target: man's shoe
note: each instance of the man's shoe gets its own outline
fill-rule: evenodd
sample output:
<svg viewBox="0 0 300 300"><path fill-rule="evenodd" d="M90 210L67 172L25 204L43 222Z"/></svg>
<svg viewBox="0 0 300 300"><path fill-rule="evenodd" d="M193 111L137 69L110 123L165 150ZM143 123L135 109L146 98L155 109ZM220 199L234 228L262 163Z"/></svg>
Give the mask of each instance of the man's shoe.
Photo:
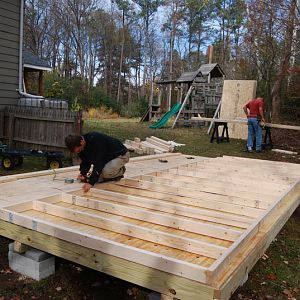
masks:
<svg viewBox="0 0 300 300"><path fill-rule="evenodd" d="M256 153L261 153L263 151L261 150L256 150Z"/></svg>
<svg viewBox="0 0 300 300"><path fill-rule="evenodd" d="M120 176L119 176L112 178L103 178L101 182L102 183L113 181L118 181L122 179L123 178L125 177L122 175Z"/></svg>
<svg viewBox="0 0 300 300"><path fill-rule="evenodd" d="M253 151L251 147L248 147L243 151L246 152L252 153Z"/></svg>
<svg viewBox="0 0 300 300"><path fill-rule="evenodd" d="M125 177L122 175L114 178L111 178L112 181L119 181L123 178Z"/></svg>
<svg viewBox="0 0 300 300"><path fill-rule="evenodd" d="M120 170L122 171L122 175L112 178L99 178L98 182L101 183L103 183L113 181L118 181L122 179L123 177L124 179L124 174L123 176L124 172L125 174L126 168L124 165Z"/></svg>

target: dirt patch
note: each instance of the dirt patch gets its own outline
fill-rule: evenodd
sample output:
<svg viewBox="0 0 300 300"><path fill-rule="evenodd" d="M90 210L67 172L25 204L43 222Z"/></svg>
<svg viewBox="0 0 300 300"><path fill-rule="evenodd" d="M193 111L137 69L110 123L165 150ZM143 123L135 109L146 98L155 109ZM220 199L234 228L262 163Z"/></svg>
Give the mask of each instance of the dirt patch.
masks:
<svg viewBox="0 0 300 300"><path fill-rule="evenodd" d="M274 146L274 148L282 149L300 153L300 131L294 130L289 130L273 128L271 134Z"/></svg>

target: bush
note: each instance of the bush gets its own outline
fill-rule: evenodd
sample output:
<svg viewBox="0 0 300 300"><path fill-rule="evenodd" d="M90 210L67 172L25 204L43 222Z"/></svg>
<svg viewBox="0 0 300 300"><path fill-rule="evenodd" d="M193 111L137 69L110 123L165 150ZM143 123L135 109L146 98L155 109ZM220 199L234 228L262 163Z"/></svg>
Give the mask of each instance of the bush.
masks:
<svg viewBox="0 0 300 300"><path fill-rule="evenodd" d="M119 118L119 116L117 113L113 112L111 108L107 108L106 106L102 106L98 108L89 108L83 112L83 118L86 119L106 119Z"/></svg>
<svg viewBox="0 0 300 300"><path fill-rule="evenodd" d="M69 101L69 107L74 110L85 108L86 109L92 107L99 107L104 106L111 109L114 113L118 111L118 106L115 100L106 95L102 88L98 86L88 89L87 82L80 77L74 77L71 79L67 79L54 72L45 74L44 86L45 90L45 97L51 98L64 99Z"/></svg>
<svg viewBox="0 0 300 300"><path fill-rule="evenodd" d="M144 100L139 100L141 101L136 101L126 105L120 107L120 115L123 117L130 117L128 118L137 117L141 117L146 111L148 107L148 103Z"/></svg>
<svg viewBox="0 0 300 300"><path fill-rule="evenodd" d="M111 108L113 112L117 112L118 110L118 106L115 100L111 98L107 95L104 92L99 86L97 86L91 88L88 97L89 101L89 107L97 107L106 106L107 108Z"/></svg>
<svg viewBox="0 0 300 300"><path fill-rule="evenodd" d="M67 86L67 82L64 78L60 77L57 73L53 72L54 73L45 73L44 78L44 91L45 97L50 98L67 99L65 96L65 91Z"/></svg>

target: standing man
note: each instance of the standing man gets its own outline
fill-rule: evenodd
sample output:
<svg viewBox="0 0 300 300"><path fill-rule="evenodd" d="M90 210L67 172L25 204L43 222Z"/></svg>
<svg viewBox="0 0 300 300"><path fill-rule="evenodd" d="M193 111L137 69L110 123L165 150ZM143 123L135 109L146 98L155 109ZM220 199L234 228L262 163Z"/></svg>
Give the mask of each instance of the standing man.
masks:
<svg viewBox="0 0 300 300"><path fill-rule="evenodd" d="M80 169L80 173L77 178L83 182L85 182L82 188L84 192L88 192L93 185L99 180L100 182L112 180L120 180L125 172L125 165L129 160L130 155L128 150L119 140L104 134L97 132L91 132L82 136L78 135L70 135L65 138L65 144L70 151L77 154L81 160ZM91 167L93 164L93 169L91 174L88 178L87 175Z"/></svg>
<svg viewBox="0 0 300 300"><path fill-rule="evenodd" d="M246 115L248 120L247 125L248 123L248 130L247 149L248 153L253 151L253 146L254 136L256 139L256 152L261 152L262 148L262 130L261 126L264 126L265 120L263 112L264 110L264 99L260 97L259 98L250 100L244 105L243 109Z"/></svg>

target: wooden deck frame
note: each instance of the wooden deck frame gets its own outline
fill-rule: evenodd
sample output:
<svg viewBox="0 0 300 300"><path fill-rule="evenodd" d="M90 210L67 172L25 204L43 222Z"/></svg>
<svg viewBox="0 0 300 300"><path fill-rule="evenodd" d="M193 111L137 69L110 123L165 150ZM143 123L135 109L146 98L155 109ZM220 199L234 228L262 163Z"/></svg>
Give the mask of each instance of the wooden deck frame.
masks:
<svg viewBox="0 0 300 300"><path fill-rule="evenodd" d="M144 208L156 211L171 213L180 217L191 217L197 220L209 221L218 224L224 225L228 225L241 228L247 228L253 219L241 216L236 215L236 216L225 214L221 212L205 210L200 208L187 206L182 204L160 200L159 198L140 196L142 197L137 196L129 195L121 193L122 192L111 191L111 189L115 189L118 187L107 184L105 186L106 190L93 189L87 194L96 199L108 199L112 197L120 203L122 203L137 206L140 208ZM82 191L72 193L75 195L84 195ZM182 224L176 222L177 223L173 223L179 228L181 228ZM175 222L175 219L173 216L173 222ZM144 218L146 217L144 214ZM196 233L200 233L199 231Z"/></svg>
<svg viewBox="0 0 300 300"><path fill-rule="evenodd" d="M206 281L206 269L196 265L187 263L183 263L179 260L150 252L141 250L138 251L132 247L127 246L123 244L114 242L101 237L89 234L86 232L76 230L40 219L25 216L22 214L9 209L2 209L0 212L0 218L7 222L27 228L75 244L78 244L87 248L95 250L99 250L104 253L124 259L132 261L151 267L159 266L160 270L167 272L173 270L172 274L181 276L188 279L192 279L197 278L204 282ZM33 208L33 202L28 202L27 204Z"/></svg>
<svg viewBox="0 0 300 300"><path fill-rule="evenodd" d="M266 188L266 186L262 187L253 185L246 181L238 185L228 181L224 181L220 178L215 178L215 180L204 178L200 178L189 176L185 176L171 173L169 169L164 171L161 171L152 173L148 175L143 176L158 176L162 179L176 180L179 184L184 183L191 183L198 184L203 190L205 189L218 188L227 190L233 190L236 192L244 193L249 191L250 188L255 189L255 193L260 194L263 201L265 196L270 195L276 195L277 193L276 188Z"/></svg>
<svg viewBox="0 0 300 300"><path fill-rule="evenodd" d="M135 262L123 259L95 250L76 244L36 231L4 221L0 219L0 235L22 243L76 263L77 263L115 277L119 278L158 292L164 294L181 299L192 300L209 300L213 299L214 289L201 283L142 265Z"/></svg>
<svg viewBox="0 0 300 300"><path fill-rule="evenodd" d="M143 180L129 179L124 179L117 183L118 185L127 186L148 190L155 192L163 192L172 194L174 193L178 196L183 197L194 199L190 202L196 202L204 207L216 210L231 212L239 214L250 217L258 217L262 212L261 208L249 207L245 208L245 206L239 204L240 200L238 197L223 195L214 194L208 193L204 193L190 189L176 186L172 186L161 184L157 184L149 182ZM245 202L242 200L243 204Z"/></svg>
<svg viewBox="0 0 300 300"><path fill-rule="evenodd" d="M97 200L93 200L94 196L99 195L99 191L95 193L93 190L92 198L88 198L65 194L62 197L64 202L67 202L76 205L110 213L142 221L146 221L151 223L191 232L202 235L207 235L216 238L220 238L224 240L233 241L242 234L238 230L227 228L217 224L209 224L205 222L195 221L181 217L167 215L154 211L144 210L140 208L135 208L128 206ZM145 199L141 199L141 201L148 201Z"/></svg>
<svg viewBox="0 0 300 300"><path fill-rule="evenodd" d="M82 264L157 291L169 297L175 297L179 299L227 300L264 252L292 213L300 205L300 179L292 180L298 169L296 165L284 166L282 174L293 174L292 178L277 176L278 186L277 193L265 192L266 199L256 199L261 206L257 209L256 203L252 201L253 211L244 213L245 208L249 209L246 199L242 197L243 191L237 191L233 197L224 184L224 196L221 191L222 181L218 181L218 187L207 185L208 189L202 194L203 199L199 201L199 193L204 188L196 186L203 178L192 175L200 173L198 167L209 165L213 166L217 159L178 166L142 174L137 172L128 178L116 183L109 183L98 186L85 195L78 189L68 193L58 191L50 197L35 197L31 200L3 207L0 211L0 234L48 252ZM188 253L196 253L201 257L193 261L157 252L134 246L134 239L142 239L149 243L170 246ZM132 244L108 238L109 234L103 234L107 230L133 240ZM173 178L174 184L163 175L175 174L176 170L182 173ZM215 195L220 206L208 206L215 201L210 195ZM79 222L85 225L79 230L71 225ZM108 261L121 264L106 269ZM265 174L272 174L271 164L265 170ZM54 222L59 217L71 223ZM214 175L214 168L207 167L207 172ZM43 245L33 240L33 236L43 241ZM17 237L13 230L26 235ZM234 205L235 211L230 211L228 205ZM54 243L45 245L47 239ZM137 276L138 269L144 273ZM59 249L62 244L67 248ZM231 180L237 177L229 175ZM242 187L247 191L247 184ZM214 230L221 230L215 235ZM87 257L81 258L83 252ZM254 215L255 209L260 212ZM212 253L211 248L218 251ZM201 256L207 257L206 262ZM223 158L228 161L234 159Z"/></svg>

